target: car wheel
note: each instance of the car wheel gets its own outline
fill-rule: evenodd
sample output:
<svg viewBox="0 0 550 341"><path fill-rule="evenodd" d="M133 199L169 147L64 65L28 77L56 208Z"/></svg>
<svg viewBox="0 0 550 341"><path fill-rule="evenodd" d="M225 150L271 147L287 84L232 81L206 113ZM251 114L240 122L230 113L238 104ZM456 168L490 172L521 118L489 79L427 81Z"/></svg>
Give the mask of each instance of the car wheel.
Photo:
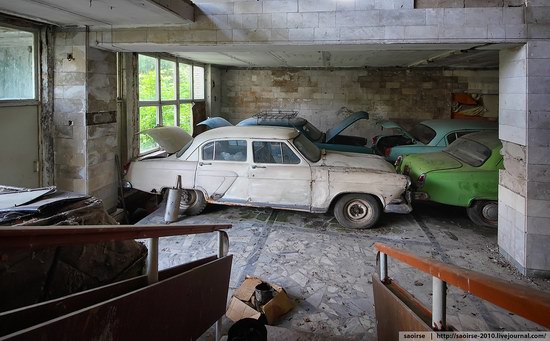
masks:
<svg viewBox="0 0 550 341"><path fill-rule="evenodd" d="M497 227L498 223L498 203L495 201L483 201L475 201L467 210L468 217L476 224L482 226Z"/></svg>
<svg viewBox="0 0 550 341"><path fill-rule="evenodd" d="M371 228L376 224L380 216L381 210L378 200L371 195L365 194L346 194L337 201L334 210L334 215L339 223L345 227L357 229L366 228Z"/></svg>
<svg viewBox="0 0 550 341"><path fill-rule="evenodd" d="M203 211L206 206L206 201L204 196L201 191L189 190L183 190L182 192L180 204L180 211L184 214L189 216L198 215Z"/></svg>

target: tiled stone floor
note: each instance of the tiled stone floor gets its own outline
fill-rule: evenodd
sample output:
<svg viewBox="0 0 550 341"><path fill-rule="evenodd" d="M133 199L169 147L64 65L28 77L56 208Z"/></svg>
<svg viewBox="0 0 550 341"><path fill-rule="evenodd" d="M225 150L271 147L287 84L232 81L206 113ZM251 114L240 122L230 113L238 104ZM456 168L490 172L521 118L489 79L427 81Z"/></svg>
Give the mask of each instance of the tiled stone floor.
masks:
<svg viewBox="0 0 550 341"><path fill-rule="evenodd" d="M193 217L182 217L174 224L229 223L234 225L229 231L230 251L234 256L230 285L230 292L239 286L246 275L257 276L284 287L298 305L280 320L277 326L329 339L339 336L355 340L376 339L376 326L371 278L375 270L375 251L372 244L379 242L398 247L442 261L550 292L550 280L524 278L499 255L496 229L475 226L467 218L464 210L450 207L430 205L417 205L412 215L385 215L378 227L368 230L349 230L341 227L331 215L301 213L277 210L209 205L203 214ZM542 328L455 288L449 287L447 309L448 323L460 330L533 330ZM169 237L160 239L160 268L166 268L215 253L217 242L215 233L185 237ZM389 258L389 275L431 308L431 277ZM140 222L140 224L163 224L163 212L162 208ZM225 318L224 330L232 323ZM211 333L206 333L202 339L211 339Z"/></svg>

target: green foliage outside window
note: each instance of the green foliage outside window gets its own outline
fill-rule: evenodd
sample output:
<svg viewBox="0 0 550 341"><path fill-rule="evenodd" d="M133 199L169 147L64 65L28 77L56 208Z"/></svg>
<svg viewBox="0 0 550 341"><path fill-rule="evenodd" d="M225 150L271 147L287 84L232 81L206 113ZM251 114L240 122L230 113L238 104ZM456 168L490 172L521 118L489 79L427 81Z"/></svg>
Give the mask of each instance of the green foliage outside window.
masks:
<svg viewBox="0 0 550 341"><path fill-rule="evenodd" d="M157 107L153 106L149 106L145 107L140 107L139 112L139 132L156 126ZM140 151L142 152L153 149L157 147L157 145L153 139L149 136L145 134L140 134Z"/></svg>
<svg viewBox="0 0 550 341"><path fill-rule="evenodd" d="M157 74L160 74L160 107L156 105L150 106L140 106L139 113L139 127L140 131L155 127L159 121L164 126L175 126L177 113L176 109L176 105L162 103L166 101L171 101L192 100L192 80L193 66L187 64L179 63L178 67L179 73L179 84L176 81L176 62L168 60L160 59L160 64L156 58L143 55L139 55L138 59L139 81L139 101L159 101ZM179 103L179 126L191 135L192 132L192 103ZM144 152L156 148L157 146L153 139L146 135L140 133L140 152ZM176 90L179 86L179 98L177 98ZM203 79L197 81L203 85Z"/></svg>

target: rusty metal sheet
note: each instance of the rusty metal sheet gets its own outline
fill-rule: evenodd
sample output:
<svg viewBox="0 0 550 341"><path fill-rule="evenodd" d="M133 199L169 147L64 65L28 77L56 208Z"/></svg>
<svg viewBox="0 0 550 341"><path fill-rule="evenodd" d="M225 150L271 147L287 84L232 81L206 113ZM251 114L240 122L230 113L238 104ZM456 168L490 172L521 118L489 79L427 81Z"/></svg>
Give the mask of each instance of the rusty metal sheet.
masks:
<svg viewBox="0 0 550 341"><path fill-rule="evenodd" d="M377 330L378 340L399 340L399 331L432 331L430 326L431 314L422 304L395 283L391 283L386 285L381 282L379 276L374 274L372 278L377 326ZM428 322L426 323L426 317Z"/></svg>
<svg viewBox="0 0 550 341"><path fill-rule="evenodd" d="M196 339L225 313L232 260L232 254L180 274L123 295L77 311L4 337L0 340L136 340L187 340Z"/></svg>
<svg viewBox="0 0 550 341"><path fill-rule="evenodd" d="M375 243L375 248L391 257L442 280L453 286L457 287L480 298L510 311L545 327L550 329L550 294L546 292L522 285L513 283L478 272L437 261L433 259L418 256L412 253L385 245L380 243Z"/></svg>
<svg viewBox="0 0 550 341"><path fill-rule="evenodd" d="M59 298L17 309L0 313L0 337L27 328L102 302L144 287L148 284L147 275L141 276L88 290ZM163 280L180 274L217 259L215 255L160 271L159 274L159 280Z"/></svg>

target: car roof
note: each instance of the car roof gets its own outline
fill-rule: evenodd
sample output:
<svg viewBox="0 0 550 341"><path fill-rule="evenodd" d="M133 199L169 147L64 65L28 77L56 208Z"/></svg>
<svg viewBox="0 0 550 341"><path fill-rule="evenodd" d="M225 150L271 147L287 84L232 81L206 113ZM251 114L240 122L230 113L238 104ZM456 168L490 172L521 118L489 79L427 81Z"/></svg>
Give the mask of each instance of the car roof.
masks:
<svg viewBox="0 0 550 341"><path fill-rule="evenodd" d="M460 138L463 138L475 141L480 143L492 150L499 147L502 147L502 143L500 139L499 140L498 132L475 132L477 133L473 133L465 135Z"/></svg>
<svg viewBox="0 0 550 341"><path fill-rule="evenodd" d="M294 138L300 133L296 129L284 127L262 126L228 126L214 129L204 132L195 137L195 143L201 144L202 143L209 140L223 138L262 138L264 139L269 138L285 140L289 140Z"/></svg>
<svg viewBox="0 0 550 341"><path fill-rule="evenodd" d="M498 129L498 122L479 120L453 119L438 119L436 120L432 120L422 121L421 124L425 125L437 131L448 130L446 131L461 129L477 129L481 128L486 129Z"/></svg>

